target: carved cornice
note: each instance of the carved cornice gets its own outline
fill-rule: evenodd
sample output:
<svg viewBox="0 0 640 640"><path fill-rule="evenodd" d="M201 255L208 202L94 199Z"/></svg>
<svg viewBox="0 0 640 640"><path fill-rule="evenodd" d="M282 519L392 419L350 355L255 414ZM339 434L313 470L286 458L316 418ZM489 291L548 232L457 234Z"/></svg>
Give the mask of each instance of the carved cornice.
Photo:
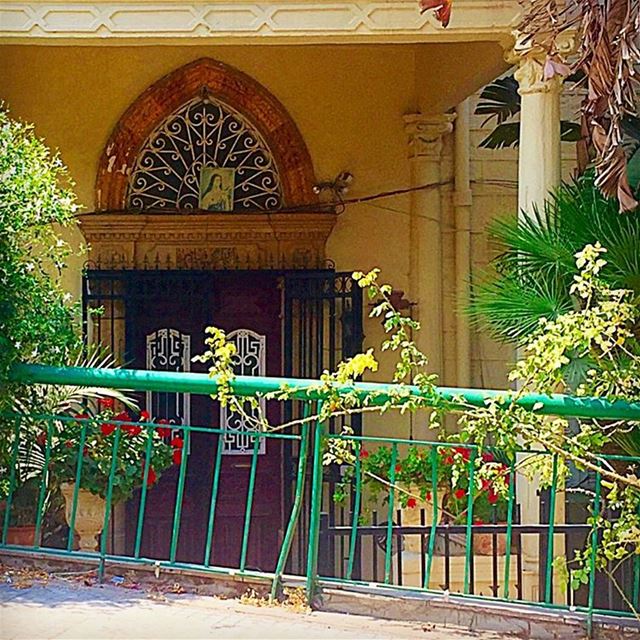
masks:
<svg viewBox="0 0 640 640"><path fill-rule="evenodd" d="M225 2L176 2L161 1L80 2L3 2L0 6L0 39L39 38L72 39L153 39L209 38L235 40L254 35L276 39L351 41L372 41L393 38L398 41L415 40L449 41L476 38L493 39L505 37L516 22L521 12L517 0L457 0L454 16L449 27L444 31L430 11L421 14L415 0L359 1L312 1L286 0L259 2L232 0Z"/></svg>
<svg viewBox="0 0 640 640"><path fill-rule="evenodd" d="M240 214L201 213L188 215L166 214L159 215L131 214L89 214L79 217L80 228L89 246L89 264L100 268L155 269L245 269L277 268L281 269L314 268L324 265L326 242L336 221L336 214L329 212L316 213Z"/></svg>
<svg viewBox="0 0 640 640"><path fill-rule="evenodd" d="M443 138L447 135L452 133L456 114L446 114L426 116L419 114L409 114L404 116L405 128L408 138L409 158L423 158L437 161L441 159L443 147Z"/></svg>

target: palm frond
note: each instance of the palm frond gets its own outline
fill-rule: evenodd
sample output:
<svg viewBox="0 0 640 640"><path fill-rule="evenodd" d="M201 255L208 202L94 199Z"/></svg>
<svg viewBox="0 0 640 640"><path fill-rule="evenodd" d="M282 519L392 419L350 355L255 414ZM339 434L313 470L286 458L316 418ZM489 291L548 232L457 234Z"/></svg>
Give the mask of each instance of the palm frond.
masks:
<svg viewBox="0 0 640 640"><path fill-rule="evenodd" d="M508 148L518 146L519 140L519 130L520 126L519 122L514 122L510 123L502 123L496 126L479 144L480 148L494 149Z"/></svg>
<svg viewBox="0 0 640 640"><path fill-rule="evenodd" d="M512 74L511 75L498 79L486 86L480 94L479 101L475 109L475 114L487 116L483 123L484 126L494 118L498 126L521 111L521 98L518 92L518 84Z"/></svg>

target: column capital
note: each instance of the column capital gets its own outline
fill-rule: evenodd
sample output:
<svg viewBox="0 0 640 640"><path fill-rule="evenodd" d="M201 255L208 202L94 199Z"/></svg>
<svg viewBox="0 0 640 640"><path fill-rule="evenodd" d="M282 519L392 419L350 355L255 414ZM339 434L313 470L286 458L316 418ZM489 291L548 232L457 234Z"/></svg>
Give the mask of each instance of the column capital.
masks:
<svg viewBox="0 0 640 640"><path fill-rule="evenodd" d="M561 91L564 76L560 71L568 71L568 67L557 59L564 59L576 51L577 43L576 33L572 30L568 30L559 34L554 41L555 56L550 56L547 49L533 42L530 35L514 30L515 45L505 51L505 60L509 63L517 66L514 76L519 85L519 93L523 95L529 93L545 93Z"/></svg>
<svg viewBox="0 0 640 640"><path fill-rule="evenodd" d="M409 158L421 157L440 161L443 145L443 136L452 133L455 114L426 115L418 113L404 115L405 131L408 137Z"/></svg>

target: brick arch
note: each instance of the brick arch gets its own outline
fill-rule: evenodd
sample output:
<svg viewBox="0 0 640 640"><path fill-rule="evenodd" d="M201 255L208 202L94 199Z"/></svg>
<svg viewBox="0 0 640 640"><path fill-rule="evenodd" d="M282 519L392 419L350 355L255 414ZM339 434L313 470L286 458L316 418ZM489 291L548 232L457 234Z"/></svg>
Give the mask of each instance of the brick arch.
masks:
<svg viewBox="0 0 640 640"><path fill-rule="evenodd" d="M264 87L247 75L231 66L208 58L202 58L171 72L146 89L127 109L112 132L100 159L95 190L96 207L98 211L125 209L128 178L140 149L154 128L177 109L195 96L206 86L212 95L234 108L254 124L265 140L277 166L281 182L284 206L289 207L315 202L317 198L313 192L315 180L311 158L304 141L295 123L281 102Z"/></svg>

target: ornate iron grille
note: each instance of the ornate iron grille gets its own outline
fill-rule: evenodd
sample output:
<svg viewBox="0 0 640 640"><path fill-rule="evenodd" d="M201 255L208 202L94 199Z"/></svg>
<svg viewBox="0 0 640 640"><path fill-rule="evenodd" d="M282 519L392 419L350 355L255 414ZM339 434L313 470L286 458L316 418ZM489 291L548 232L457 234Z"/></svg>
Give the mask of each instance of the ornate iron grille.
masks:
<svg viewBox="0 0 640 640"><path fill-rule="evenodd" d="M266 336L259 334L248 329L238 329L227 334L227 340L236 347L236 352L232 360L235 375L252 376L264 376L266 372ZM252 454L255 439L252 433L256 432L256 426L247 417L235 412L230 412L225 404L220 409L220 427L226 430L223 439L223 447L222 454L227 455L235 455ZM258 407L253 407L250 402L245 403L244 409L251 418L257 419L259 410L264 416L266 401L261 397ZM263 455L266 451L266 439L262 438L259 443L258 453Z"/></svg>
<svg viewBox="0 0 640 640"><path fill-rule="evenodd" d="M235 168L234 211L276 209L282 204L280 181L276 165L265 141L255 126L240 113L228 105L216 99L204 88L201 94L178 109L152 132L140 150L130 177L127 198L128 207L135 209L156 209L160 208L199 209L200 173L203 167Z"/></svg>

